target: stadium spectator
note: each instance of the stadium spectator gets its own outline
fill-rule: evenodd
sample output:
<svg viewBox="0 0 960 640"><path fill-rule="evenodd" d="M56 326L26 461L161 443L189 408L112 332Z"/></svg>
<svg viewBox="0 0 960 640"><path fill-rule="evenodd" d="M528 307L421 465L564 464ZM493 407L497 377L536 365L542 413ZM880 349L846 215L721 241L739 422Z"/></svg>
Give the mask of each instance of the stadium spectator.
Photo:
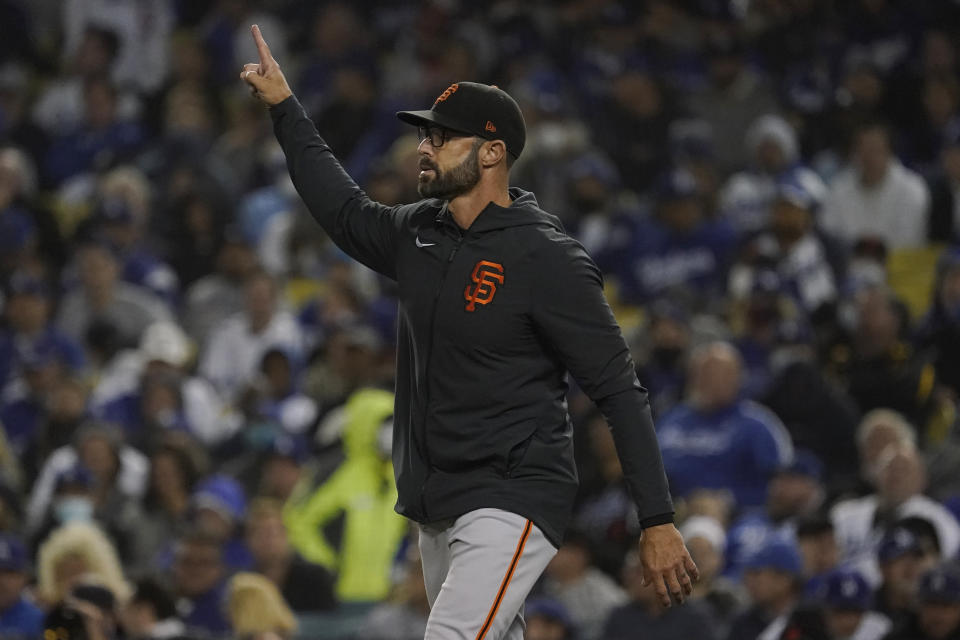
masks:
<svg viewBox="0 0 960 640"><path fill-rule="evenodd" d="M386 601L372 608L355 635L356 639L383 640L418 640L424 637L430 607L425 588L422 565L417 545L410 545L399 569L399 578L393 586L391 594Z"/></svg>
<svg viewBox="0 0 960 640"><path fill-rule="evenodd" d="M393 394L373 389L361 389L350 396L344 407L344 419L342 427L343 460L316 489L287 505L285 519L292 545L306 560L326 567L337 573L336 596L342 602L374 602L386 596L390 587L389 579L390 567L405 532L405 521L394 512L396 490L386 429L392 429Z"/></svg>
<svg viewBox="0 0 960 640"><path fill-rule="evenodd" d="M674 497L684 497L697 488L730 489L739 508L761 506L766 497L767 484L774 471L792 461L793 451L789 436L781 423L771 412L753 402L739 399L743 363L734 348L727 343L718 342L705 345L696 350L691 359L688 400L663 417L658 426L658 436L663 453L664 462Z"/></svg>
<svg viewBox="0 0 960 640"><path fill-rule="evenodd" d="M818 595L824 609L827 630L834 638L855 638L859 640L881 640L892 628L892 622L882 614L871 610L872 601L871 591L864 578L854 571L840 569L832 572L825 578L824 587Z"/></svg>
<svg viewBox="0 0 960 640"><path fill-rule="evenodd" d="M30 578L30 571L27 551L22 541L14 535L0 533L0 635L5 636L29 638L38 637L42 634L44 614L38 605L30 598L27 588Z"/></svg>
<svg viewBox="0 0 960 640"><path fill-rule="evenodd" d="M273 634L281 640L292 640L298 626L296 619L275 584L262 575L244 572L231 576L227 586L227 605L231 629L237 637L263 638L265 634Z"/></svg>
<svg viewBox="0 0 960 640"><path fill-rule="evenodd" d="M183 325L189 336L202 348L207 345L209 336L215 327L228 318L243 311L244 307L244 283L248 276L256 269L257 259L249 243L234 229L225 229L222 243L216 255L216 270L197 279L188 289L185 297L183 315Z"/></svg>
<svg viewBox="0 0 960 640"><path fill-rule="evenodd" d="M643 570L635 553L631 551L626 557L623 570L623 582L630 598L629 602L611 611L599 636L605 640L627 640L636 637L639 629L649 640L667 640L675 638L696 638L711 640L718 638L713 627L711 618L698 601L694 600L686 602L683 607L666 607L657 599L652 584L643 581Z"/></svg>
<svg viewBox="0 0 960 640"><path fill-rule="evenodd" d="M207 477L198 482L191 497L189 518L192 525L198 530L214 539L220 544L223 563L232 570L244 570L249 568L253 562L250 551L244 543L242 529L247 507L246 497L243 488L236 480L222 473L218 473Z"/></svg>
<svg viewBox="0 0 960 640"><path fill-rule="evenodd" d="M933 296L930 307L917 332L916 343L919 349L932 349L935 355L933 361L938 381L951 390L954 395L960 396L960 335L960 250L952 248L945 251L938 260Z"/></svg>
<svg viewBox="0 0 960 640"><path fill-rule="evenodd" d="M216 327L211 334L207 348L200 361L199 368L201 374L216 385L226 399L234 401L248 384L254 381L261 358L270 347L286 348L299 356L303 351L303 335L293 316L281 308L277 286L272 277L263 272L254 272L248 276L244 284L245 306L244 312L229 317Z"/></svg>
<svg viewBox="0 0 960 640"><path fill-rule="evenodd" d="M802 560L794 542L775 538L757 547L744 566L743 582L750 598L750 607L735 619L726 640L763 640L779 638L799 601L802 591Z"/></svg>
<svg viewBox="0 0 960 640"><path fill-rule="evenodd" d="M593 566L590 540L580 532L568 530L562 545L545 570L544 590L546 594L558 600L569 613L581 637L588 640L604 637L600 632L609 613L627 601L627 595L614 580Z"/></svg>
<svg viewBox="0 0 960 640"><path fill-rule="evenodd" d="M712 516L695 515L686 519L680 529L686 544L700 571L700 579L694 588L691 598L701 602L709 616L716 637L721 638L725 637L734 618L745 605L745 595L742 588L735 582L721 575L725 565L725 555L728 542L723 526Z"/></svg>
<svg viewBox="0 0 960 640"><path fill-rule="evenodd" d="M121 346L136 344L140 339L143 332L152 322L171 319L170 310L161 300L142 288L122 281L120 277L121 266L116 256L109 247L101 243L87 242L78 247L76 254L80 280L80 287L64 296L59 307L57 322L58 328L74 341L83 342L87 336L87 331L95 320L106 321L113 326Z"/></svg>
<svg viewBox="0 0 960 640"><path fill-rule="evenodd" d="M127 638L134 640L166 640L185 636L186 629L182 621L178 618L174 598L162 584L152 578L140 579L135 585L133 594L128 602L124 604L120 616L121 624Z"/></svg>
<svg viewBox="0 0 960 640"><path fill-rule="evenodd" d="M253 568L275 584L292 610L298 614L328 611L336 608L337 604L334 594L334 579L332 574L324 568L306 561L292 549L289 543L286 527L283 521L282 503L269 498L257 498L250 506L246 517L245 540L253 558Z"/></svg>
<svg viewBox="0 0 960 640"><path fill-rule="evenodd" d="M852 245L865 236L878 236L890 249L915 248L925 245L928 225L927 220L930 196L926 185L918 175L902 165L892 152L889 129L883 124L868 123L858 127L850 165L831 182L820 220L821 227Z"/></svg>
<svg viewBox="0 0 960 640"><path fill-rule="evenodd" d="M916 616L902 628L888 635L888 640L951 640L960 636L960 578L957 574L956 568L949 565L940 565L925 573L921 578L917 596L919 605Z"/></svg>
<svg viewBox="0 0 960 640"><path fill-rule="evenodd" d="M188 630L211 635L226 634L231 630L226 611L226 601L228 570L223 561L222 542L217 538L199 530L191 530L181 535L175 542L172 569L172 586L177 602L177 610Z"/></svg>
<svg viewBox="0 0 960 640"><path fill-rule="evenodd" d="M536 598L525 603L525 619L527 626L524 635L524 640L571 640L575 637L576 627L563 605L557 601L547 598Z"/></svg>
<svg viewBox="0 0 960 640"><path fill-rule="evenodd" d="M726 574L738 575L757 546L777 537L795 541L798 521L812 514L821 507L825 499L825 491L822 482L822 464L810 451L798 450L795 454L793 462L778 469L769 480L765 508L744 511L732 524L728 533L726 549Z"/></svg>
<svg viewBox="0 0 960 640"><path fill-rule="evenodd" d="M800 163L798 143L794 129L788 122L778 115L766 114L753 121L746 133L744 141L750 160L750 169L733 174L724 185L719 196L720 214L725 217L740 234L747 234L758 231L769 225L771 207L777 195L777 185L785 181L802 185L810 192L816 204L820 204L826 192L826 187L818 175Z"/></svg>
<svg viewBox="0 0 960 640"><path fill-rule="evenodd" d="M939 156L939 167L928 180L931 197L928 236L930 241L956 243L960 238L960 198L957 193L960 186L960 123L955 122L945 129Z"/></svg>
<svg viewBox="0 0 960 640"><path fill-rule="evenodd" d="M705 307L722 292L725 272L732 252L735 234L724 220L712 220L699 193L695 177L686 169L674 169L663 176L658 187L656 215L651 218L620 217L610 231L611 245L597 251L600 261L614 265L613 273L617 276L620 294L624 301L637 304L668 295L686 294L695 296L700 306Z"/></svg>
<svg viewBox="0 0 960 640"><path fill-rule="evenodd" d="M124 600L130 595L130 587L125 578L117 552L101 529L89 522L70 522L53 531L41 544L37 557L37 596L48 608L60 604L70 594L74 587L82 583L94 581L110 590L117 599Z"/></svg>
<svg viewBox="0 0 960 640"><path fill-rule="evenodd" d="M885 527L905 517L918 517L929 521L934 528L943 560L952 558L960 546L960 526L952 514L940 504L922 494L925 484L925 465L913 445L903 443L889 445L880 454L873 471L875 480L875 493L863 497L839 501L832 506L831 513L843 561L856 567L872 585L877 583L878 573L875 558L878 542Z"/></svg>
<svg viewBox="0 0 960 640"><path fill-rule="evenodd" d="M915 604L915 598L921 576L936 565L939 559L939 551L933 548L932 552L925 552L919 538L908 527L894 526L885 533L878 545L876 553L882 579L880 586L874 592L873 608L890 619L896 628L901 628L909 622L913 615Z"/></svg>

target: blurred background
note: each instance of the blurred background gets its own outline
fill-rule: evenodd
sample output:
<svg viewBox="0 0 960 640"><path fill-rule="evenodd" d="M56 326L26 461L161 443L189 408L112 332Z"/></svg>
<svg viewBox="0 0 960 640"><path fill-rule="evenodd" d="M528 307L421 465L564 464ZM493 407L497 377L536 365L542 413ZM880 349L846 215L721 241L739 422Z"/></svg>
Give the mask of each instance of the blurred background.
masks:
<svg viewBox="0 0 960 640"><path fill-rule="evenodd" d="M606 275L606 288L650 396L680 527L704 577L687 605L663 610L639 580L636 519L605 420L574 385L570 397L581 486L572 531L527 604L528 640L960 638L960 436L957 431L960 339L960 3L955 0L525 0L412 2L263 0L0 0L0 637L86 638L422 639L427 611L414 529L392 511L396 493L389 461L396 309L393 284L347 259L310 218L294 191L265 111L237 79L242 63L257 60L248 25L258 23L297 95L349 172L372 198L391 205L416 200L416 133L393 117L396 109L425 108L453 81L497 83L519 101L527 123L527 146L511 174L586 247Z"/></svg>

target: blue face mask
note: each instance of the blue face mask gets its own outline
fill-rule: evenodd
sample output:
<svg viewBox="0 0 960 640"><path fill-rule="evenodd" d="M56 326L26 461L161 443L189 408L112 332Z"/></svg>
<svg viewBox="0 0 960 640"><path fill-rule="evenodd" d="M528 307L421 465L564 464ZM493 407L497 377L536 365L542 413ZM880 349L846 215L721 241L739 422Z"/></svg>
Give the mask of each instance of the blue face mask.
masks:
<svg viewBox="0 0 960 640"><path fill-rule="evenodd" d="M94 507L92 500L88 498L80 496L67 496L57 500L54 504L53 509L55 517L60 523L65 524L71 522L85 522L93 519Z"/></svg>

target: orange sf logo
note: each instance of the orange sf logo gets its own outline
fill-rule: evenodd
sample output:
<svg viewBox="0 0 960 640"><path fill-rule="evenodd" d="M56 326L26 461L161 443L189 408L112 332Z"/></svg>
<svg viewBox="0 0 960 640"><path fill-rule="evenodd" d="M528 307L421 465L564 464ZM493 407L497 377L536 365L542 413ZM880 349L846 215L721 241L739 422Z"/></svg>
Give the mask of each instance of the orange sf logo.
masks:
<svg viewBox="0 0 960 640"><path fill-rule="evenodd" d="M459 86L458 83L454 83L443 92L435 101L434 106L448 99L451 95L457 91Z"/></svg>
<svg viewBox="0 0 960 640"><path fill-rule="evenodd" d="M489 132L496 132L497 130L496 126L491 121L487 120L485 127L485 130Z"/></svg>
<svg viewBox="0 0 960 640"><path fill-rule="evenodd" d="M464 295L467 302L466 311L474 312L476 303L485 305L492 301L497 289L497 284L503 285L504 281L503 268L501 264L482 260L475 265L471 276L474 286L469 285L465 288Z"/></svg>

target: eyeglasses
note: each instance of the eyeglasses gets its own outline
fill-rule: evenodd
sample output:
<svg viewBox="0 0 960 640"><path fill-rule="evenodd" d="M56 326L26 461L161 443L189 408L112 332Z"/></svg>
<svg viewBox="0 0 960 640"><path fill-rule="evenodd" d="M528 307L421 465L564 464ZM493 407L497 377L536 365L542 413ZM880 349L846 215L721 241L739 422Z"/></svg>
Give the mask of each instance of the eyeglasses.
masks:
<svg viewBox="0 0 960 640"><path fill-rule="evenodd" d="M446 141L456 138L467 137L473 137L472 134L463 133L441 127L427 126L420 126L418 129L418 138L420 143L429 138L431 145L435 148L440 148L444 145Z"/></svg>

